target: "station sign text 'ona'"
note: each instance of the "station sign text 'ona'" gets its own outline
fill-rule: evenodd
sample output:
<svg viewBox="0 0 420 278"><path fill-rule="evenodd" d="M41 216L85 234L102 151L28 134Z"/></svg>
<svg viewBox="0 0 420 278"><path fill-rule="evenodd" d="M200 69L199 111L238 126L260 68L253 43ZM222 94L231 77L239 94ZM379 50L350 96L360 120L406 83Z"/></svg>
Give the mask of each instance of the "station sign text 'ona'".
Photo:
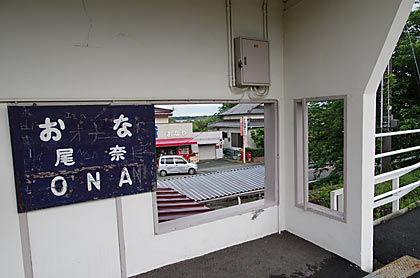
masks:
<svg viewBox="0 0 420 278"><path fill-rule="evenodd" d="M153 191L156 185L155 144L155 133L154 110L153 105L78 105L72 106L9 106L8 108L18 209L19 213L40 209L94 200Z"/></svg>

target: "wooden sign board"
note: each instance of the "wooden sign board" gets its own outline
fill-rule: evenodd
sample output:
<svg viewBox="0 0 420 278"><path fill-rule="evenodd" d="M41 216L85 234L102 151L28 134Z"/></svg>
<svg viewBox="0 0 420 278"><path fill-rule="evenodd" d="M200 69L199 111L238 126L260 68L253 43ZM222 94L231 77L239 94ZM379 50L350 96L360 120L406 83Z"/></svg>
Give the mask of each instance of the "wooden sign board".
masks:
<svg viewBox="0 0 420 278"><path fill-rule="evenodd" d="M9 106L8 108L18 209L20 213L34 210L120 196L152 191L156 188L155 132L154 109L153 105L129 105L119 106L83 105L75 106Z"/></svg>

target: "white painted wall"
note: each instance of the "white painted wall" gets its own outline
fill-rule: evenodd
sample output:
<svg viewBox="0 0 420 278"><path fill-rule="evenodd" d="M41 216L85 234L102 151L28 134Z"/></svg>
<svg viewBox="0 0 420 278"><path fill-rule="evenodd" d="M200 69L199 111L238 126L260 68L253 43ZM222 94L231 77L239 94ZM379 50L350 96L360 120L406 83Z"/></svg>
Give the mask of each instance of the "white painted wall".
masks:
<svg viewBox="0 0 420 278"><path fill-rule="evenodd" d="M208 131L206 132L194 132L193 135L194 140L197 141L199 154L201 159L216 159L223 158L223 146L222 131ZM203 151L205 152L203 157Z"/></svg>
<svg viewBox="0 0 420 278"><path fill-rule="evenodd" d="M0 188L0 258L0 277L24 277L24 273L21 246L19 223L16 202L16 196L14 182L12 158L12 154L8 130L9 128L6 105L2 104L0 106L0 129L4 131L0 137L0 157L2 158L0 162L0 175L3 179Z"/></svg>
<svg viewBox="0 0 420 278"><path fill-rule="evenodd" d="M278 231L277 225L337 253L367 269L371 268L372 250L371 199L373 195L373 138L373 93L413 1L409 0L303 0L285 12L283 33L282 1L271 0L270 5L270 60L272 84L268 98L279 99L280 141L280 212L274 207L269 208L253 222L249 213L155 236L151 193L122 198L127 274L132 275L164 265L203 254ZM0 101L21 100L207 100L219 102L248 97L228 90L225 0L219 0L104 0L85 0L86 11L80 0L4 1L0 1ZM349 122L349 150L348 211L347 224L299 209L294 206L293 149L293 121L292 100L299 97L337 95L348 94ZM28 215L34 277L120 277L115 200L110 199L33 212ZM4 154L1 169L3 183L0 190L2 244L0 277L23 277L22 258L15 201L10 145L5 107L1 105L0 124L4 131L0 138L0 154ZM234 36L262 38L262 0L233 0ZM283 61L286 69L283 75Z"/></svg>
<svg viewBox="0 0 420 278"><path fill-rule="evenodd" d="M168 122L168 117L155 117L155 123L158 124L167 124Z"/></svg>
<svg viewBox="0 0 420 278"><path fill-rule="evenodd" d="M284 62L285 66L285 97L281 111L281 120L284 143L281 144L281 182L282 186L280 194L281 210L280 220L284 228L356 263L366 270L372 270L373 248L373 233L372 216L374 161L374 142L375 92L383 71L408 15L413 1L380 0L364 1L347 1L323 0L317 1L303 0L287 9L284 16L285 28ZM295 207L294 198L294 175L282 175L282 173L294 173L294 163L292 163L294 138L293 115L293 99L308 97L326 96L347 94L348 98L347 170L347 223L341 222Z"/></svg>
<svg viewBox="0 0 420 278"><path fill-rule="evenodd" d="M240 128L220 128L220 131L225 132L226 132L228 137L224 139L224 143L223 148L229 148L240 149L237 147L232 147L232 133L236 133L240 134ZM257 147L254 141L251 136L251 131L255 131L258 129L249 128L246 137L246 147L251 148L255 148ZM228 139L229 137L230 139L230 140Z"/></svg>
<svg viewBox="0 0 420 278"><path fill-rule="evenodd" d="M28 217L34 277L120 277L121 273L119 257L118 233L117 229L115 199L107 199L54 208L35 211L28 213Z"/></svg>
<svg viewBox="0 0 420 278"><path fill-rule="evenodd" d="M138 273L148 271L155 268L204 254L253 239L277 232L277 221L272 221L277 215L277 207L272 207L264 210L257 219L252 220L252 213L247 213L240 215L219 220L198 226L158 235L154 235L154 230L152 226L144 224L153 222L152 199L152 193L124 197L123 202L124 225L127 260L127 272L128 276Z"/></svg>
<svg viewBox="0 0 420 278"><path fill-rule="evenodd" d="M161 99L240 99L240 95L232 94L228 88L227 67L226 16L224 0L178 0L135 1L129 0L86 0L86 13L80 0L64 1L41 0L36 2L27 0L15 2L2 1L0 12L0 39L1 45L0 56L3 65L0 69L0 79L2 86L1 99ZM262 23L261 0L233 0L235 24L235 36L262 38ZM272 0L271 9L272 68L274 76L278 76L281 71L281 38L278 34L279 26L275 26L281 19L281 4ZM273 82L272 91L280 91L282 84L281 80ZM89 42L86 40L90 28ZM90 18L92 22L92 29L89 23Z"/></svg>
<svg viewBox="0 0 420 278"><path fill-rule="evenodd" d="M158 128L158 136L156 139L160 140L161 139L170 139L189 138L193 138L193 132L192 123L155 123Z"/></svg>
<svg viewBox="0 0 420 278"><path fill-rule="evenodd" d="M20 1L0 1L0 102L29 100L33 101L48 100L58 101L69 100L174 100L181 99L218 101L242 99L247 96L230 92L228 84L226 8L225 0L147 0L143 1L123 0L85 0L86 11L81 0L24 0ZM34 277L120 277L120 256L118 247L115 200L111 199L36 211L28 214L30 243ZM269 208L253 222L249 213L157 236L153 234L154 224L153 220L151 194L122 198L127 251L126 255L128 274L132 275L170 263L182 260L276 232L278 216L276 207ZM15 201L11 154L5 107L1 107L0 118L4 131L0 138L0 153L4 155L1 168L3 184L0 190L2 245L0 256L2 260L1 277L23 277L22 258ZM271 69L274 77L270 91L271 99L282 94L282 5L280 1L271 1L270 8ZM262 0L233 0L234 36L262 38ZM190 245L183 244L186 237L192 241Z"/></svg>

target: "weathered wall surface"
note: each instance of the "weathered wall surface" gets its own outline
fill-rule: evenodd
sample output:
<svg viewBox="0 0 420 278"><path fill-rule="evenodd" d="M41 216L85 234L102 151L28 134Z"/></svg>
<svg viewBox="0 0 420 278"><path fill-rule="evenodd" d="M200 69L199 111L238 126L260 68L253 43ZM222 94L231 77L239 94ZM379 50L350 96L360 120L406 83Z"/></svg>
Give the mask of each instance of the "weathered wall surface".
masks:
<svg viewBox="0 0 420 278"><path fill-rule="evenodd" d="M339 1L329 0L315 1L303 0L289 7L284 13L284 57L285 97L281 111L283 127L284 141L281 145L282 161L281 173L281 200L284 224L286 229L356 263L366 270L370 270L372 266L372 246L373 234L372 219L374 162L375 102L375 93L384 69L395 45L414 1L381 0L367 1ZM347 219L345 223L296 208L294 202L294 175L282 175L282 173L294 173L294 163L288 158L293 158L294 133L293 118L293 99L336 95L346 95L348 103L347 162Z"/></svg>
<svg viewBox="0 0 420 278"><path fill-rule="evenodd" d="M122 208L126 271L131 275L286 229L369 269L372 262L372 216L373 176L374 90L414 0L342 0L298 1L283 13L281 0L271 0L270 5L270 60L272 84L268 98L279 100L280 190L280 215L276 207L269 207L254 221L250 212L173 232L154 235L152 194L122 197ZM145 1L123 0L73 0L7 1L0 1L0 101L47 100L59 101L162 100L239 100L248 96L231 92L228 87L228 70L226 10L225 0L149 0ZM293 98L330 95L348 95L348 214L346 224L294 207L294 174ZM120 277L121 269L115 200L103 200L27 213L34 277ZM24 277L18 217L16 212L10 142L8 134L6 106L0 106L0 125L4 131L0 138L0 153L2 157L0 198L1 244L0 277ZM234 36L262 38L262 0L233 0Z"/></svg>
<svg viewBox="0 0 420 278"><path fill-rule="evenodd" d="M258 238L273 233L277 230L277 222L273 220L277 217L277 207L271 207L265 210L253 221L253 213L248 213L177 231L166 233L159 235L154 235L153 227L144 223L151 223L153 219L152 202L151 194L133 195L133 196L126 197L123 202L124 224L127 260L127 270L128 276L143 272L162 266L204 254L243 242L253 238Z"/></svg>
<svg viewBox="0 0 420 278"><path fill-rule="evenodd" d="M173 1L168 0L148 1L85 0L59 1L42 0L37 2L29 1L8 2L2 0L0 14L0 33L2 66L0 70L2 89L2 99L122 99L230 99L239 97L231 94L228 88L227 67L227 52L226 4L224 0L211 1L205 0L193 1L189 0ZM258 38L262 38L262 20L261 1L243 0L233 0L233 15L235 19L234 35ZM279 36L281 16L280 4L272 0L271 19L271 52L273 76L281 76L281 36ZM282 84L281 79L274 78L272 91L280 91Z"/></svg>
<svg viewBox="0 0 420 278"><path fill-rule="evenodd" d="M10 143L10 137L8 132L9 128L6 105L2 104L0 106L0 128L4 131L0 137L0 156L2 157L0 171L2 178L2 182L0 188L0 236L0 244L1 248L0 255L0 274L4 277L24 277L24 273L22 255L18 214L17 212L16 197L13 174L12 153Z"/></svg>
<svg viewBox="0 0 420 278"><path fill-rule="evenodd" d="M237 100L248 97L233 93L228 89L228 60L226 14L226 0L150 0L144 1L88 0L0 1L0 101L51 101L166 100ZM34 277L120 277L121 273L115 200L111 199L42 210L28 213L28 226L32 256L30 260ZM164 265L277 232L278 211L276 207L269 208L256 220L251 220L252 214L248 213L161 235L154 235L154 228L151 193L122 198L127 268L127 274L132 275ZM0 172L3 180L0 197L1 211L1 260L0 277L23 277L23 264L15 197L11 155L6 108L3 104L0 115L0 123L4 131L0 139L0 152L3 158ZM282 94L282 9L280 1L271 1L270 6L270 25L272 81L270 99ZM233 0L234 35L261 39L263 34L261 0ZM190 244L184 245L185 239L190 239Z"/></svg>

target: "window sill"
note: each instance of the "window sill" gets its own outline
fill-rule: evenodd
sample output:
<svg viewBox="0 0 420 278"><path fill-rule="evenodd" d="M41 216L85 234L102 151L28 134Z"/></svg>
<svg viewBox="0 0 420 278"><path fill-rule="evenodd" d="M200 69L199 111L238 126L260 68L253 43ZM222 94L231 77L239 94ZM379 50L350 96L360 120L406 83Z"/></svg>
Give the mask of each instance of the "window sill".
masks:
<svg viewBox="0 0 420 278"><path fill-rule="evenodd" d="M170 232L184 229L203 224L215 221L229 217L236 216L255 211L271 207L276 206L276 203L265 200L259 200L252 202L248 203L234 206L213 211L194 215L181 218L169 221L162 223L157 223L155 226L155 234L158 235Z"/></svg>
<svg viewBox="0 0 420 278"><path fill-rule="evenodd" d="M347 222L346 218L345 213L338 212L322 206L310 203L308 203L307 206L307 211L321 215L345 223ZM301 204L296 204L296 207L300 208L304 211L304 206L301 202Z"/></svg>

